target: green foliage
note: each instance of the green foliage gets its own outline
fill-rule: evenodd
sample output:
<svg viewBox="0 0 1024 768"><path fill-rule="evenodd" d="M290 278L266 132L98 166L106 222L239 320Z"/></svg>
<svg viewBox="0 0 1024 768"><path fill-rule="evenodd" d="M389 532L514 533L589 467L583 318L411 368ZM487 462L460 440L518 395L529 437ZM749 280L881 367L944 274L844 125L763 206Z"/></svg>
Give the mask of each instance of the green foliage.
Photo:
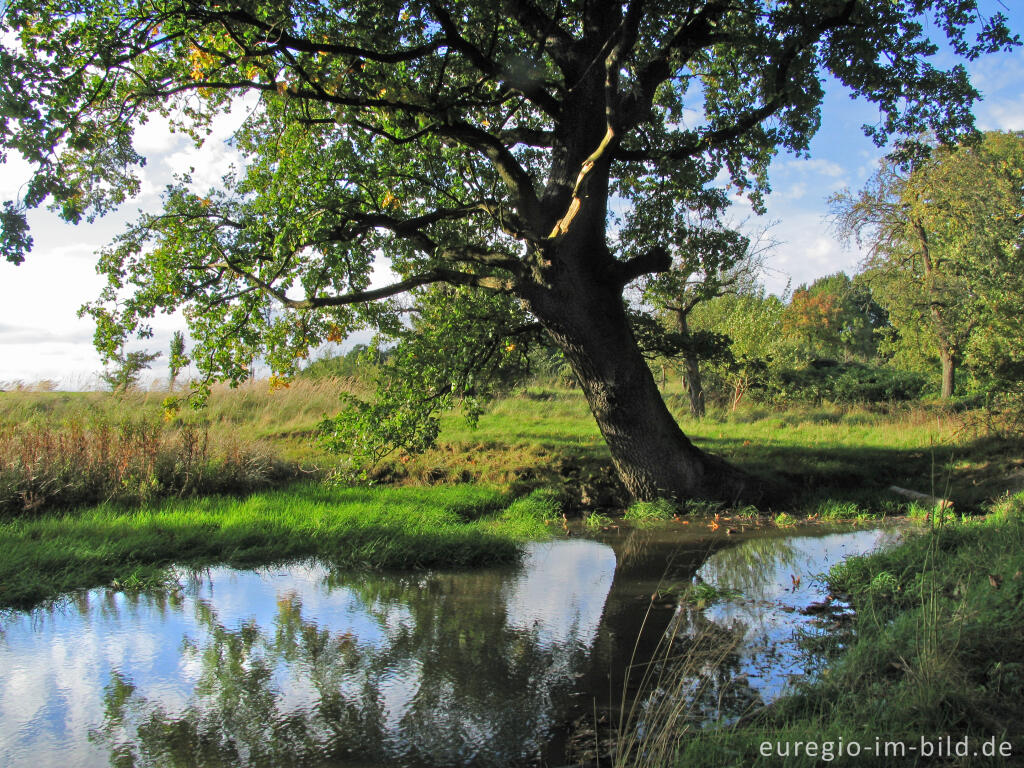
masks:
<svg viewBox="0 0 1024 768"><path fill-rule="evenodd" d="M178 376L183 368L190 362L185 353L185 338L183 332L179 331L175 331L170 342L169 367L169 388L173 389Z"/></svg>
<svg viewBox="0 0 1024 768"><path fill-rule="evenodd" d="M111 357L108 369L100 374L101 379L112 391L123 393L128 391L136 386L141 375L161 353L148 353L144 351L135 351L126 353L121 349Z"/></svg>
<svg viewBox="0 0 1024 768"><path fill-rule="evenodd" d="M368 402L355 395L343 395L344 410L336 416L325 420L319 425L320 442L329 450L350 455L355 464L369 470L388 454L400 449L414 455L434 445L440 424L437 414L460 405L468 423L474 427L486 402L524 376L529 367L528 348L536 338L537 328L526 320L521 306L507 297L475 293L463 289L437 286L426 292L410 327L397 329L391 337L379 339L379 343L396 342L377 371L378 382L375 402Z"/></svg>

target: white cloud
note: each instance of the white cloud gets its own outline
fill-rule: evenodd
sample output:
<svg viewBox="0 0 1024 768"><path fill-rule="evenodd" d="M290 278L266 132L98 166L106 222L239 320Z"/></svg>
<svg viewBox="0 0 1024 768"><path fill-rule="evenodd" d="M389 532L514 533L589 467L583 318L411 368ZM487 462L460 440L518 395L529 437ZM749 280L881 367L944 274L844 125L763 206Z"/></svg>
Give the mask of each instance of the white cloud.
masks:
<svg viewBox="0 0 1024 768"><path fill-rule="evenodd" d="M178 148L189 140L186 136L173 132L168 119L158 115L153 115L144 123L135 128L133 140L135 148L141 154L148 156L168 153Z"/></svg>
<svg viewBox="0 0 1024 768"><path fill-rule="evenodd" d="M798 158L792 157L779 164L776 171L783 171L789 173L798 173L804 175L817 175L834 178L840 178L846 175L847 170L836 162L822 158Z"/></svg>
<svg viewBox="0 0 1024 768"><path fill-rule="evenodd" d="M777 191L774 196L779 199L790 200L798 200L804 197L807 192L807 186L804 182L796 183Z"/></svg>
<svg viewBox="0 0 1024 768"><path fill-rule="evenodd" d="M815 211L789 212L779 218L779 223L770 233L780 243L766 261L769 270L765 281L770 292L781 293L788 283L793 287L842 270L850 274L857 271L862 255L854 249L848 249L833 236L826 221L821 213ZM769 205L769 216L774 212Z"/></svg>
<svg viewBox="0 0 1024 768"><path fill-rule="evenodd" d="M999 130L1003 131L1018 130L1024 130L1024 94L1018 101L1009 103L1002 103L985 106L978 110L977 125L982 130Z"/></svg>
<svg viewBox="0 0 1024 768"><path fill-rule="evenodd" d="M31 178L32 167L17 151L10 151L5 162L0 165L0 201L17 199L23 192L22 188Z"/></svg>

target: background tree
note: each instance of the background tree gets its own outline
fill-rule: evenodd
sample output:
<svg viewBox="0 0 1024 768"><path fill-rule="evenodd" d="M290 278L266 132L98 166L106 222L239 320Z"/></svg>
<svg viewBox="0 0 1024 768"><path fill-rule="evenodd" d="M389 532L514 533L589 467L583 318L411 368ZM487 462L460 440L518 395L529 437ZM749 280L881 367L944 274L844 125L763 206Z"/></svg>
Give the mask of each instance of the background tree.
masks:
<svg viewBox="0 0 1024 768"><path fill-rule="evenodd" d="M785 312L783 325L786 332L794 337L807 359L822 358L867 361L875 355L879 333L888 322L887 314L874 300L869 285L863 280L854 280L842 272L819 278L809 285L802 285L793 292Z"/></svg>
<svg viewBox="0 0 1024 768"><path fill-rule="evenodd" d="M108 359L108 366L106 370L100 373L100 378L113 392L124 393L134 388L137 384L142 372L148 368L161 353L148 353L143 350L126 353L123 348Z"/></svg>
<svg viewBox="0 0 1024 768"><path fill-rule="evenodd" d="M668 358L680 358L682 387L687 396L691 416L698 419L704 417L706 405L700 367L701 359L724 359L729 339L724 333L692 332L689 326L689 316L698 305L719 296L747 292L753 289L763 266L763 255L775 244L767 239L764 232L752 240L736 230L705 228L698 226L684 229L685 239L673 246L673 264L670 270L650 277L644 285L643 296L663 317L675 346L667 345L663 350Z"/></svg>
<svg viewBox="0 0 1024 768"><path fill-rule="evenodd" d="M1022 192L1021 135L989 133L978 143L952 148L939 147L927 158L905 167L894 161L886 162L857 197L846 191L831 199L839 230L869 247L865 277L885 307L896 332L896 352L910 358L925 347L936 351L941 365L941 395L948 399L956 392L956 370L976 338L991 340L1000 307L1010 306L1013 315L1022 304L1016 276L1020 265Z"/></svg>
<svg viewBox="0 0 1024 768"><path fill-rule="evenodd" d="M170 344L169 367L169 378L168 385L169 389L173 390L176 384L177 378L184 367L188 362L185 353L185 339L183 331L175 331L172 336Z"/></svg>
<svg viewBox="0 0 1024 768"><path fill-rule="evenodd" d="M814 4L728 1L489 0L455 3L432 0L295 3L120 0L93 4L56 0L11 0L4 6L0 143L37 167L21 198L4 203L0 252L17 263L31 246L25 210L48 202L69 222L106 212L139 190L132 131L152 114L166 115L200 142L214 119L246 96L247 117L232 139L246 163L214 190L197 190L186 174L166 192L162 213L144 215L100 256L109 287L88 309L97 321L97 345L112 355L127 335L148 335L152 315L184 307L194 345L192 359L203 376L242 379L260 355L280 374L293 372L309 347L364 325L393 329L400 319L393 298L438 283L515 299L544 329L572 365L625 486L637 497L738 494L748 479L693 447L670 415L636 343L623 301L623 289L640 276L671 268L665 232L629 226L657 180L659 193L685 206L722 173L757 203L767 187L767 164L780 148L803 153L819 124L825 72L880 107L880 122L866 130L878 142L927 130L949 143L972 128L971 105L977 97L962 66L937 69L925 28L942 30L955 53L968 59L1015 44L1002 15L982 18L973 1L831 0ZM609 196L619 200L629 238L609 241ZM387 286L370 288L371 267L377 258L387 260L397 278ZM501 324L484 319L480 331L500 345Z"/></svg>
<svg viewBox="0 0 1024 768"><path fill-rule="evenodd" d="M729 407L734 411L752 389L766 384L770 368L790 361L793 355L783 330L783 319L786 306L780 297L767 294L762 286L755 286L749 290L736 294L727 294L696 306L690 317L692 329L721 334L729 339L729 355L713 362L708 368L728 394Z"/></svg>

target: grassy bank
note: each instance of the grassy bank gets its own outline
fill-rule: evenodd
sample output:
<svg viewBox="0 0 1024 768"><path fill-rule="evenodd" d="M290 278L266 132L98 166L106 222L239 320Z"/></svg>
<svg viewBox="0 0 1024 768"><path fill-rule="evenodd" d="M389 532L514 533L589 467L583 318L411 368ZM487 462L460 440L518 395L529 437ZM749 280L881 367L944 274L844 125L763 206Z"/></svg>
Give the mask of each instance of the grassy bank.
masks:
<svg viewBox="0 0 1024 768"><path fill-rule="evenodd" d="M823 762L856 766L916 764L924 739L933 745L948 736L954 745L967 738L971 754L923 763L946 765L1019 765L1024 753L1024 663L1021 656L1024 621L1024 493L996 502L987 517L966 521L948 520L890 550L842 562L831 570L827 578L832 591L849 597L857 613L849 632L830 635L832 662L819 680L739 726L713 730L681 740L676 766L819 765ZM1006 758L998 753L1004 743L1012 744L1012 756ZM795 755L795 743L814 744L809 755L806 745ZM983 754L989 744L997 745L994 758ZM852 755L851 742L863 747L859 755ZM778 756L779 749L788 749L788 757Z"/></svg>
<svg viewBox="0 0 1024 768"><path fill-rule="evenodd" d="M205 409L168 414L163 407L168 391L139 391L117 394L94 392L0 392L0 517L31 515L55 509L73 509L108 502L131 506L147 505L164 498L220 493L245 493L289 484L298 479L318 476L331 466L332 459L317 451L312 439L312 424L337 408L339 392L351 390L351 382L347 381L301 382L284 394L273 391L263 382L254 382L236 389L216 387Z"/></svg>
<svg viewBox="0 0 1024 768"><path fill-rule="evenodd" d="M544 523L559 514L554 496L540 491L511 503L507 495L493 488L466 486L446 488L331 489L308 484L283 490L254 494L242 499L221 496L169 501L137 511L106 505L75 513L0 523L0 607L25 608L73 590L114 583L129 589L160 583L166 565L197 567L220 563L235 565L265 564L315 556L340 567L383 567L404 568L469 566L515 560L522 539L546 537L549 529Z"/></svg>

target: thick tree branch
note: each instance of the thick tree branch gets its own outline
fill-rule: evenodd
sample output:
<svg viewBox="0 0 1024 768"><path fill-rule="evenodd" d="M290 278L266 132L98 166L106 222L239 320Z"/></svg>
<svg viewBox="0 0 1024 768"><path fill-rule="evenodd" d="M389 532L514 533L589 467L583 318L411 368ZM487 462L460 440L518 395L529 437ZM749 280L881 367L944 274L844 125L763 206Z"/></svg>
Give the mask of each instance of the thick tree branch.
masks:
<svg viewBox="0 0 1024 768"><path fill-rule="evenodd" d="M624 285L645 274L669 271L672 265L672 259L667 249L660 245L652 248L648 251L624 262L615 262L614 279L619 285Z"/></svg>
<svg viewBox="0 0 1024 768"><path fill-rule="evenodd" d="M506 4L508 17L517 19L531 37L535 39L552 58L565 76L572 76L576 71L578 43L554 18L548 16L530 0L509 0Z"/></svg>
<svg viewBox="0 0 1024 768"><path fill-rule="evenodd" d="M368 303L395 296L424 285L439 283L470 286L500 292L510 292L513 288L511 281L489 276L483 276L442 268L435 268L384 287L331 296L314 296L301 299L293 299L282 290L230 260L211 264L211 268L227 268L236 275L278 301L284 306L291 309L314 309Z"/></svg>
<svg viewBox="0 0 1024 768"><path fill-rule="evenodd" d="M346 56L389 64L406 62L425 57L437 51L443 45L439 40L405 49L385 51L324 41L313 41L308 38L295 36L242 10L231 10L221 13L207 13L203 15L209 20L218 22L233 21L240 22L265 34L265 43L278 50L288 49L306 53L324 53Z"/></svg>
<svg viewBox="0 0 1024 768"><path fill-rule="evenodd" d="M465 122L454 122L438 129L437 133L477 150L490 160L512 194L522 222L531 235L535 235L540 218L540 206L532 178L523 168L505 145L493 135Z"/></svg>

